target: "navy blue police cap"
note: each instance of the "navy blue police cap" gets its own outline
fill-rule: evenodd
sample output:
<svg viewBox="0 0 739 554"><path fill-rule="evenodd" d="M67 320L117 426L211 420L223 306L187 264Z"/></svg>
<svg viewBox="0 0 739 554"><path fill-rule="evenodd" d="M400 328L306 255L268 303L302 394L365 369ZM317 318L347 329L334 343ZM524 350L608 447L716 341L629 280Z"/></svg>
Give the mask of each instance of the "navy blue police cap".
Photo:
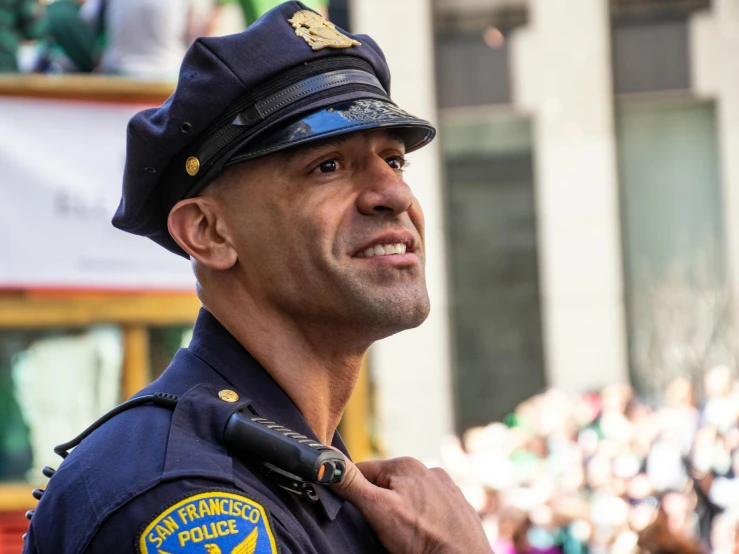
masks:
<svg viewBox="0 0 739 554"><path fill-rule="evenodd" d="M180 200L196 196L228 166L314 141L350 132L389 127L403 139L409 152L422 147L433 139L436 131L432 125L401 110L390 100L390 73L383 52L369 36L348 34L299 2L291 1L274 8L240 34L221 37L198 38L189 49L183 61L176 90L161 107L143 110L129 121L122 197L112 223L116 228L149 238L173 252L188 257L167 232L167 220L170 210Z"/></svg>

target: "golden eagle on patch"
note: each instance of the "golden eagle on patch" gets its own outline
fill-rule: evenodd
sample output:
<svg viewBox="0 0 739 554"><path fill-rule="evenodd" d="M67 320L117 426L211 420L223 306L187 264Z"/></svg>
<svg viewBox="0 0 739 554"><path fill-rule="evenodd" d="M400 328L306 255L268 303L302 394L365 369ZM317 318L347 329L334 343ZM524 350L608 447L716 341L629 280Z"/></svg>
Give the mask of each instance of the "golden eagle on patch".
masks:
<svg viewBox="0 0 739 554"><path fill-rule="evenodd" d="M246 538L246 539L237 545L231 550L230 554L254 554L257 544L258 532L258 528L255 528ZM208 554L223 554L219 546L214 544L206 544L205 547Z"/></svg>

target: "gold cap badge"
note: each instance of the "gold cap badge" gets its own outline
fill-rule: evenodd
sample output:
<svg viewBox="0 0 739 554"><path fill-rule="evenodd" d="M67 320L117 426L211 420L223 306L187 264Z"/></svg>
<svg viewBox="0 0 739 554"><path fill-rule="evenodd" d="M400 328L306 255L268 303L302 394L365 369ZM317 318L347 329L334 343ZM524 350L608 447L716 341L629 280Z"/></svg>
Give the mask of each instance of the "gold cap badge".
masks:
<svg viewBox="0 0 739 554"><path fill-rule="evenodd" d="M221 400L231 403L236 402L240 399L237 393L231 390L225 389L227 390L221 390L218 394Z"/></svg>
<svg viewBox="0 0 739 554"><path fill-rule="evenodd" d="M314 50L320 50L327 47L334 48L349 48L353 46L360 46L361 43L348 37L337 30L335 25L320 15L309 10L302 10L294 14L294 15L289 21L295 29L296 35L303 38L311 47Z"/></svg>
<svg viewBox="0 0 739 554"><path fill-rule="evenodd" d="M186 161L185 167L187 172L190 176L195 176L199 172L200 166L200 162L197 157L191 156Z"/></svg>

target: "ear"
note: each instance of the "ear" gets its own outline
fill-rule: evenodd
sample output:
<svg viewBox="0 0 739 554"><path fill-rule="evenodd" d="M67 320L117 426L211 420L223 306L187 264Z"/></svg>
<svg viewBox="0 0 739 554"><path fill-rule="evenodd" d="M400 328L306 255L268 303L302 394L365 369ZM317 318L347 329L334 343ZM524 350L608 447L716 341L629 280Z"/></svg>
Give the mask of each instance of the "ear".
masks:
<svg viewBox="0 0 739 554"><path fill-rule="evenodd" d="M168 231L177 243L182 248L193 258L208 268L216 270L227 270L234 266L238 258L237 253L230 240L227 225L214 199L207 197L197 197L180 201L171 210L168 217Z"/></svg>

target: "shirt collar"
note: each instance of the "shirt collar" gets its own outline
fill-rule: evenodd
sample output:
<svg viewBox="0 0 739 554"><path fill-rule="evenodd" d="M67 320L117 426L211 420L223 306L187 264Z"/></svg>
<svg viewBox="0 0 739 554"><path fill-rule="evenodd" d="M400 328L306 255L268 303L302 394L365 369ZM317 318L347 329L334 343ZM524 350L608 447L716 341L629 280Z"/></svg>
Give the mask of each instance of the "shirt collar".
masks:
<svg viewBox="0 0 739 554"><path fill-rule="evenodd" d="M277 383L261 365L225 328L207 309L201 308L193 332L193 337L188 350L206 363L224 379L241 395L250 399L250 405L259 416L269 419L317 441L318 439L295 404ZM344 501L325 486L316 486L316 492L329 520L334 520ZM349 458L348 452L337 430L333 435L332 445Z"/></svg>

